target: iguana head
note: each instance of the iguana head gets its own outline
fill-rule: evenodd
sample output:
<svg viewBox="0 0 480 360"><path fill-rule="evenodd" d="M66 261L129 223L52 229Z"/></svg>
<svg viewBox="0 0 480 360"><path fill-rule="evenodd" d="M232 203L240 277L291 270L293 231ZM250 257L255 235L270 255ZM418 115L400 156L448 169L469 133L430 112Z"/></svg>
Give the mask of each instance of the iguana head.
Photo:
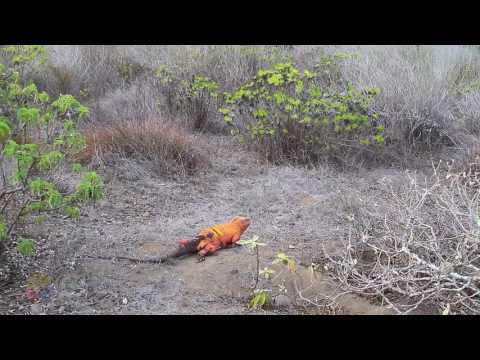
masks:
<svg viewBox="0 0 480 360"><path fill-rule="evenodd" d="M240 228L242 231L243 232L248 228L251 222L250 218L241 216L236 216L229 222L238 224Z"/></svg>

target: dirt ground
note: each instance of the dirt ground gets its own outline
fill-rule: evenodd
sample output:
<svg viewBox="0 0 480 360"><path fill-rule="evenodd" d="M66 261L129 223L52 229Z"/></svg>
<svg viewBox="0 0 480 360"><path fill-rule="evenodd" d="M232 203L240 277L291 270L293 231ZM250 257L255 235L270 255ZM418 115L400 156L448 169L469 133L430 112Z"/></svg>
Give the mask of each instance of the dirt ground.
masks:
<svg viewBox="0 0 480 360"><path fill-rule="evenodd" d="M160 255L170 251L176 246L176 240L189 237L202 227L221 222L237 215L248 215L253 221L243 238L258 235L267 246L261 248L261 268L270 264L276 252L281 250L306 264L313 262L321 244L335 247L342 237L345 222L340 209L339 199L346 188L361 191L375 191L375 184L383 177L401 180L404 176L400 170L380 169L359 174L340 174L328 168L311 169L288 167L276 167L263 164L255 155L245 150L228 137L210 136L207 141L212 163L205 173L182 181L167 180L129 161L104 174L106 185L106 199L94 208L87 209L77 223L59 217L51 218L31 235L38 245L35 262L39 264L36 270L48 273L54 280L55 291L47 301L32 305L25 298L25 279L0 290L0 312L6 314L285 314L325 313L325 309L298 307L299 299L290 288L282 303L267 310L250 311L247 307L249 292L254 281L255 257L246 247L223 250L198 264L195 257L175 260L173 264L135 264L123 261L118 262L87 258L86 255L133 255L142 257ZM287 290L291 284L306 284L308 295L313 297L335 291L326 275L320 273L312 280L307 270L301 267L296 275L287 274L276 281L286 285ZM364 300L351 296L345 296L339 300L341 307L334 313L357 314L387 314L390 310L371 305Z"/></svg>

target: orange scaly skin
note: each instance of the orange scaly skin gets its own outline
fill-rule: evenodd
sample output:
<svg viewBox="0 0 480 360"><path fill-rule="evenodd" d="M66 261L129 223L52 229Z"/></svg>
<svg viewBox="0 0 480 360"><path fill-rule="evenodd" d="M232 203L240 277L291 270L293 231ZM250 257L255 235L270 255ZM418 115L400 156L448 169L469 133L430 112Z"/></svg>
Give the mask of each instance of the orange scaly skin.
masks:
<svg viewBox="0 0 480 360"><path fill-rule="evenodd" d="M239 241L241 236L248 228L251 222L249 218L237 216L233 218L230 222L222 224L217 224L205 229L201 230L196 238L200 241L197 247L198 254L203 257L213 253L222 248L225 248L233 246Z"/></svg>

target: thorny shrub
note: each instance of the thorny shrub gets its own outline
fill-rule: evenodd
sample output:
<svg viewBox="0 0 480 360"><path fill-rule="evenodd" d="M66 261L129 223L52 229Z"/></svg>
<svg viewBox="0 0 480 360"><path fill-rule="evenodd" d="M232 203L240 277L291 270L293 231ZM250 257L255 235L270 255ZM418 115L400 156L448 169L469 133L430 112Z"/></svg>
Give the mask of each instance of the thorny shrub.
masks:
<svg viewBox="0 0 480 360"><path fill-rule="evenodd" d="M344 291L362 295L391 307L399 314L406 314L416 310L423 311L434 310L438 313L474 314L480 312L480 219L479 215L480 201L479 192L472 189L458 174L445 177L436 172L432 177L421 184L413 175L409 175L409 181L397 187L384 181L382 186L385 205L378 207L378 192L374 199L353 197L346 198L345 203L350 225L345 241L339 252L324 249L323 254L326 269L332 273L335 279Z"/></svg>

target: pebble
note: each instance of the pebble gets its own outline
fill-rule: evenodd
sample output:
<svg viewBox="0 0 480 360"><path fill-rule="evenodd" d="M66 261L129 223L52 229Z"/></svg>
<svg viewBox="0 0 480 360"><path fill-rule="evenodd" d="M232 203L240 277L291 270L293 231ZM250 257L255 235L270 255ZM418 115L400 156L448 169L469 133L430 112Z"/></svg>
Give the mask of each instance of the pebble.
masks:
<svg viewBox="0 0 480 360"><path fill-rule="evenodd" d="M30 311L32 315L37 315L41 314L43 309L41 304L35 303L30 306Z"/></svg>
<svg viewBox="0 0 480 360"><path fill-rule="evenodd" d="M273 303L275 304L273 305L280 307L284 306L288 306L292 304L292 302L290 298L288 296L284 295L277 295L274 299Z"/></svg>

